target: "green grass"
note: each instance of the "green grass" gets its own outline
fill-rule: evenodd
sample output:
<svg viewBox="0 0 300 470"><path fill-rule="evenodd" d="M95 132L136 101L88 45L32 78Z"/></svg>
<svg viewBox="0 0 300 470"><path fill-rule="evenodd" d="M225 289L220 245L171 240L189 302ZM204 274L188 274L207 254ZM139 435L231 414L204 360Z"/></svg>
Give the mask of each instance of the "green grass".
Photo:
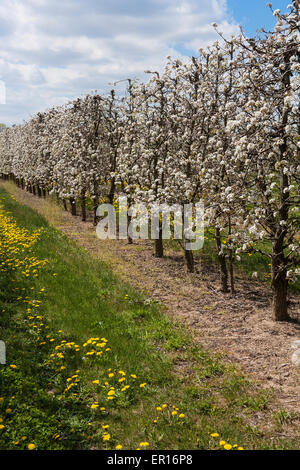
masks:
<svg viewBox="0 0 300 470"><path fill-rule="evenodd" d="M48 259L48 264L41 269L38 276L25 279L19 273L1 276L0 292L0 338L6 342L8 366L0 366L0 415L5 426L0 432L0 449L25 448L30 441L39 449L95 449L114 448L118 443L128 450L137 448L140 442L148 441L152 449L216 449L220 439L251 449L286 448L297 448L300 439L280 439L271 427L272 413L268 408L272 398L268 392L262 392L231 365L224 362L221 357L203 350L194 344L188 331L171 321L165 314L162 306L118 279L108 265L94 258L85 250L49 225L45 219L27 207L19 204L1 188L0 199L6 211L10 211L19 226L24 227L31 232L42 227L43 235L31 251L39 259ZM107 381L117 389L119 385L115 378L108 379L109 368L113 371L125 371L127 375L136 374L137 379L130 379L131 387L127 393L117 392L114 400L108 402L106 390L101 386ZM83 343L91 337L107 338L110 350L99 358L88 358ZM65 355L64 364L67 368L61 371L56 360L50 358L63 339L79 344L79 352L71 348ZM63 393L68 379L77 371L81 382L73 388L77 394ZM31 307L36 318L28 319L26 297L42 300L39 308ZM259 411L264 418L264 431L250 426L251 418ZM37 322L36 315L43 315L42 332L38 334L34 326ZM110 440L104 443L102 425L109 425ZM106 411L89 408L96 400ZM163 404L169 405L160 412L156 407ZM215 439L208 434L216 432L221 436ZM179 408L177 415L172 415L173 407ZM100 379L100 385L92 384L95 379ZM12 369L9 364L16 364L18 369ZM139 388L140 383L147 383L145 387ZM184 413L185 418L179 418L179 413ZM12 413L4 412L9 407Z"/></svg>

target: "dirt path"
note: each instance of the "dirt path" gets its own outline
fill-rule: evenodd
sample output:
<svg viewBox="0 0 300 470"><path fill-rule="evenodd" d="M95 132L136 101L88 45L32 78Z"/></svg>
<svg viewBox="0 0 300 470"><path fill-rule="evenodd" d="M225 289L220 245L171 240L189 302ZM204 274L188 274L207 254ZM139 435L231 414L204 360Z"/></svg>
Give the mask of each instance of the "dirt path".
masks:
<svg viewBox="0 0 300 470"><path fill-rule="evenodd" d="M300 297L290 296L290 314L296 323L276 323L271 320L270 293L268 288L260 283L237 279L237 295L233 297L221 293L218 289L217 273L207 271L191 276L185 272L183 257L177 253L167 252L167 257L162 260L154 259L151 241L129 245L123 241L115 241L111 240L101 241L96 237L95 227L90 223L82 223L79 217L73 217L51 201L38 198L7 183L3 185L15 196L18 201L29 206L44 216L50 223L98 257L110 263L112 267L123 279L142 290L147 291L151 297L164 303L170 316L182 322L190 328L195 340L207 348L225 354L228 360L239 364L243 371L261 382L262 387L273 388L276 395L278 406L296 412L300 412L300 366L295 366L291 360L293 350L291 346L292 342L300 339Z"/></svg>

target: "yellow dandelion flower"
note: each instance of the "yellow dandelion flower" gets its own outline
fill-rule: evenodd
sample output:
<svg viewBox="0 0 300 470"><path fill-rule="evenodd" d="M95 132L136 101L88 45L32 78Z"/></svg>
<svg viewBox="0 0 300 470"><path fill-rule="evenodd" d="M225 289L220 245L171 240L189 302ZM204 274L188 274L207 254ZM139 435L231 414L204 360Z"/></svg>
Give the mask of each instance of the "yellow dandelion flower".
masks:
<svg viewBox="0 0 300 470"><path fill-rule="evenodd" d="M232 449L232 445L228 444L225 444L224 447L225 450L231 450Z"/></svg>
<svg viewBox="0 0 300 470"><path fill-rule="evenodd" d="M147 442L140 442L140 447L148 447L149 445L149 443Z"/></svg>

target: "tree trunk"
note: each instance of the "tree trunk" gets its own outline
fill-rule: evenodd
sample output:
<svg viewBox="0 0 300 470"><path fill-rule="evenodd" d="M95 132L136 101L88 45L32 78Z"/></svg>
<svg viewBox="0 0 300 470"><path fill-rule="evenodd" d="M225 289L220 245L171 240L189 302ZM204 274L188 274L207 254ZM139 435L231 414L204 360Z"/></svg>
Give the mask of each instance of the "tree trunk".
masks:
<svg viewBox="0 0 300 470"><path fill-rule="evenodd" d="M188 271L191 273L192 273L195 271L195 267L194 260L193 251L184 249L185 257Z"/></svg>
<svg viewBox="0 0 300 470"><path fill-rule="evenodd" d="M233 264L234 260L233 259L233 254L231 249L230 252L229 259L229 263L230 281L230 288L231 294L235 294L235 290L234 275L234 269Z"/></svg>
<svg viewBox="0 0 300 470"><path fill-rule="evenodd" d="M127 212L127 225L128 229L129 229L130 225L132 218ZM129 234L129 230L128 230L128 237L127 238L128 244L133 244L133 240Z"/></svg>
<svg viewBox="0 0 300 470"><path fill-rule="evenodd" d="M37 189L38 197L41 198L42 197L42 193L41 189L39 185L37 185Z"/></svg>
<svg viewBox="0 0 300 470"><path fill-rule="evenodd" d="M82 221L86 222L86 195L85 197L86 192L84 188L81 193L81 205L82 217Z"/></svg>
<svg viewBox="0 0 300 470"><path fill-rule="evenodd" d="M99 198L97 195L93 197L93 225L96 226L97 226L98 219L97 216L97 212L99 200Z"/></svg>
<svg viewBox="0 0 300 470"><path fill-rule="evenodd" d="M111 181L110 189L108 197L110 205L111 203L112 205L114 201L115 189L115 177L113 177Z"/></svg>
<svg viewBox="0 0 300 470"><path fill-rule="evenodd" d="M164 254L163 240L162 237L162 222L163 221L159 220L159 238L155 240L155 257L159 258L163 258Z"/></svg>
<svg viewBox="0 0 300 470"><path fill-rule="evenodd" d="M275 281L272 286L273 290L273 316L275 321L288 321L289 319L287 304L287 282L282 275L280 278Z"/></svg>
<svg viewBox="0 0 300 470"><path fill-rule="evenodd" d="M234 274L234 262L233 249L231 243L232 243L231 239L232 233L232 228L231 217L229 214L228 219L228 237L230 245L229 254L229 266L230 282L230 286L231 294L234 295L235 293Z"/></svg>
<svg viewBox="0 0 300 470"><path fill-rule="evenodd" d="M64 197L63 202L64 210L67 211L68 211L67 203L65 198Z"/></svg>
<svg viewBox="0 0 300 470"><path fill-rule="evenodd" d="M76 216L77 212L76 207L76 202L74 198L72 197L69 198L69 199L71 206L71 212L72 216Z"/></svg>
<svg viewBox="0 0 300 470"><path fill-rule="evenodd" d="M220 230L221 229L217 228L215 230L215 238L218 256L219 263L220 267L221 289L222 292L227 293L229 292L228 285L228 273L226 261L226 258L222 251L221 235Z"/></svg>
<svg viewBox="0 0 300 470"><path fill-rule="evenodd" d="M275 321L288 321L289 319L287 302L288 286L288 282L286 274L286 270L284 260L284 256L282 250L277 254L274 253L274 249L276 252L279 246L275 246L273 250L272 271L272 279L273 301L273 317Z"/></svg>
<svg viewBox="0 0 300 470"><path fill-rule="evenodd" d="M155 257L159 258L163 258L164 254L163 243L163 241L161 237L159 239L155 240Z"/></svg>
<svg viewBox="0 0 300 470"><path fill-rule="evenodd" d="M36 189L35 185L32 185L32 192L35 197L36 195Z"/></svg>

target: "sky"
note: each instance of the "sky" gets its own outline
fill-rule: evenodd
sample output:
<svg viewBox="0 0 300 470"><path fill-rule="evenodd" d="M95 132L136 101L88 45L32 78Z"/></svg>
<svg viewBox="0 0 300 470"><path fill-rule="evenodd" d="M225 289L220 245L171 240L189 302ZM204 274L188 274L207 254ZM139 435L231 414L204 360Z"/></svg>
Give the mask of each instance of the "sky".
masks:
<svg viewBox="0 0 300 470"><path fill-rule="evenodd" d="M64 103L94 90L104 93L110 89L113 82L128 78L147 79L144 70L161 70L167 55L180 58L197 53L198 49L206 46L216 40L217 36L211 24L215 22L227 37L238 32L238 24L242 25L247 34L252 35L263 26L271 30L275 22L265 0L0 0L0 122L10 125L28 120L35 113ZM273 7L285 10L289 0L273 0Z"/></svg>
<svg viewBox="0 0 300 470"><path fill-rule="evenodd" d="M238 24L242 25L247 34L251 36L255 35L256 31L263 27L267 30L271 30L276 23L275 19L266 4L271 2L273 6L273 10L279 9L284 13L288 12L287 5L293 3L288 0L228 0L227 3L229 14Z"/></svg>

